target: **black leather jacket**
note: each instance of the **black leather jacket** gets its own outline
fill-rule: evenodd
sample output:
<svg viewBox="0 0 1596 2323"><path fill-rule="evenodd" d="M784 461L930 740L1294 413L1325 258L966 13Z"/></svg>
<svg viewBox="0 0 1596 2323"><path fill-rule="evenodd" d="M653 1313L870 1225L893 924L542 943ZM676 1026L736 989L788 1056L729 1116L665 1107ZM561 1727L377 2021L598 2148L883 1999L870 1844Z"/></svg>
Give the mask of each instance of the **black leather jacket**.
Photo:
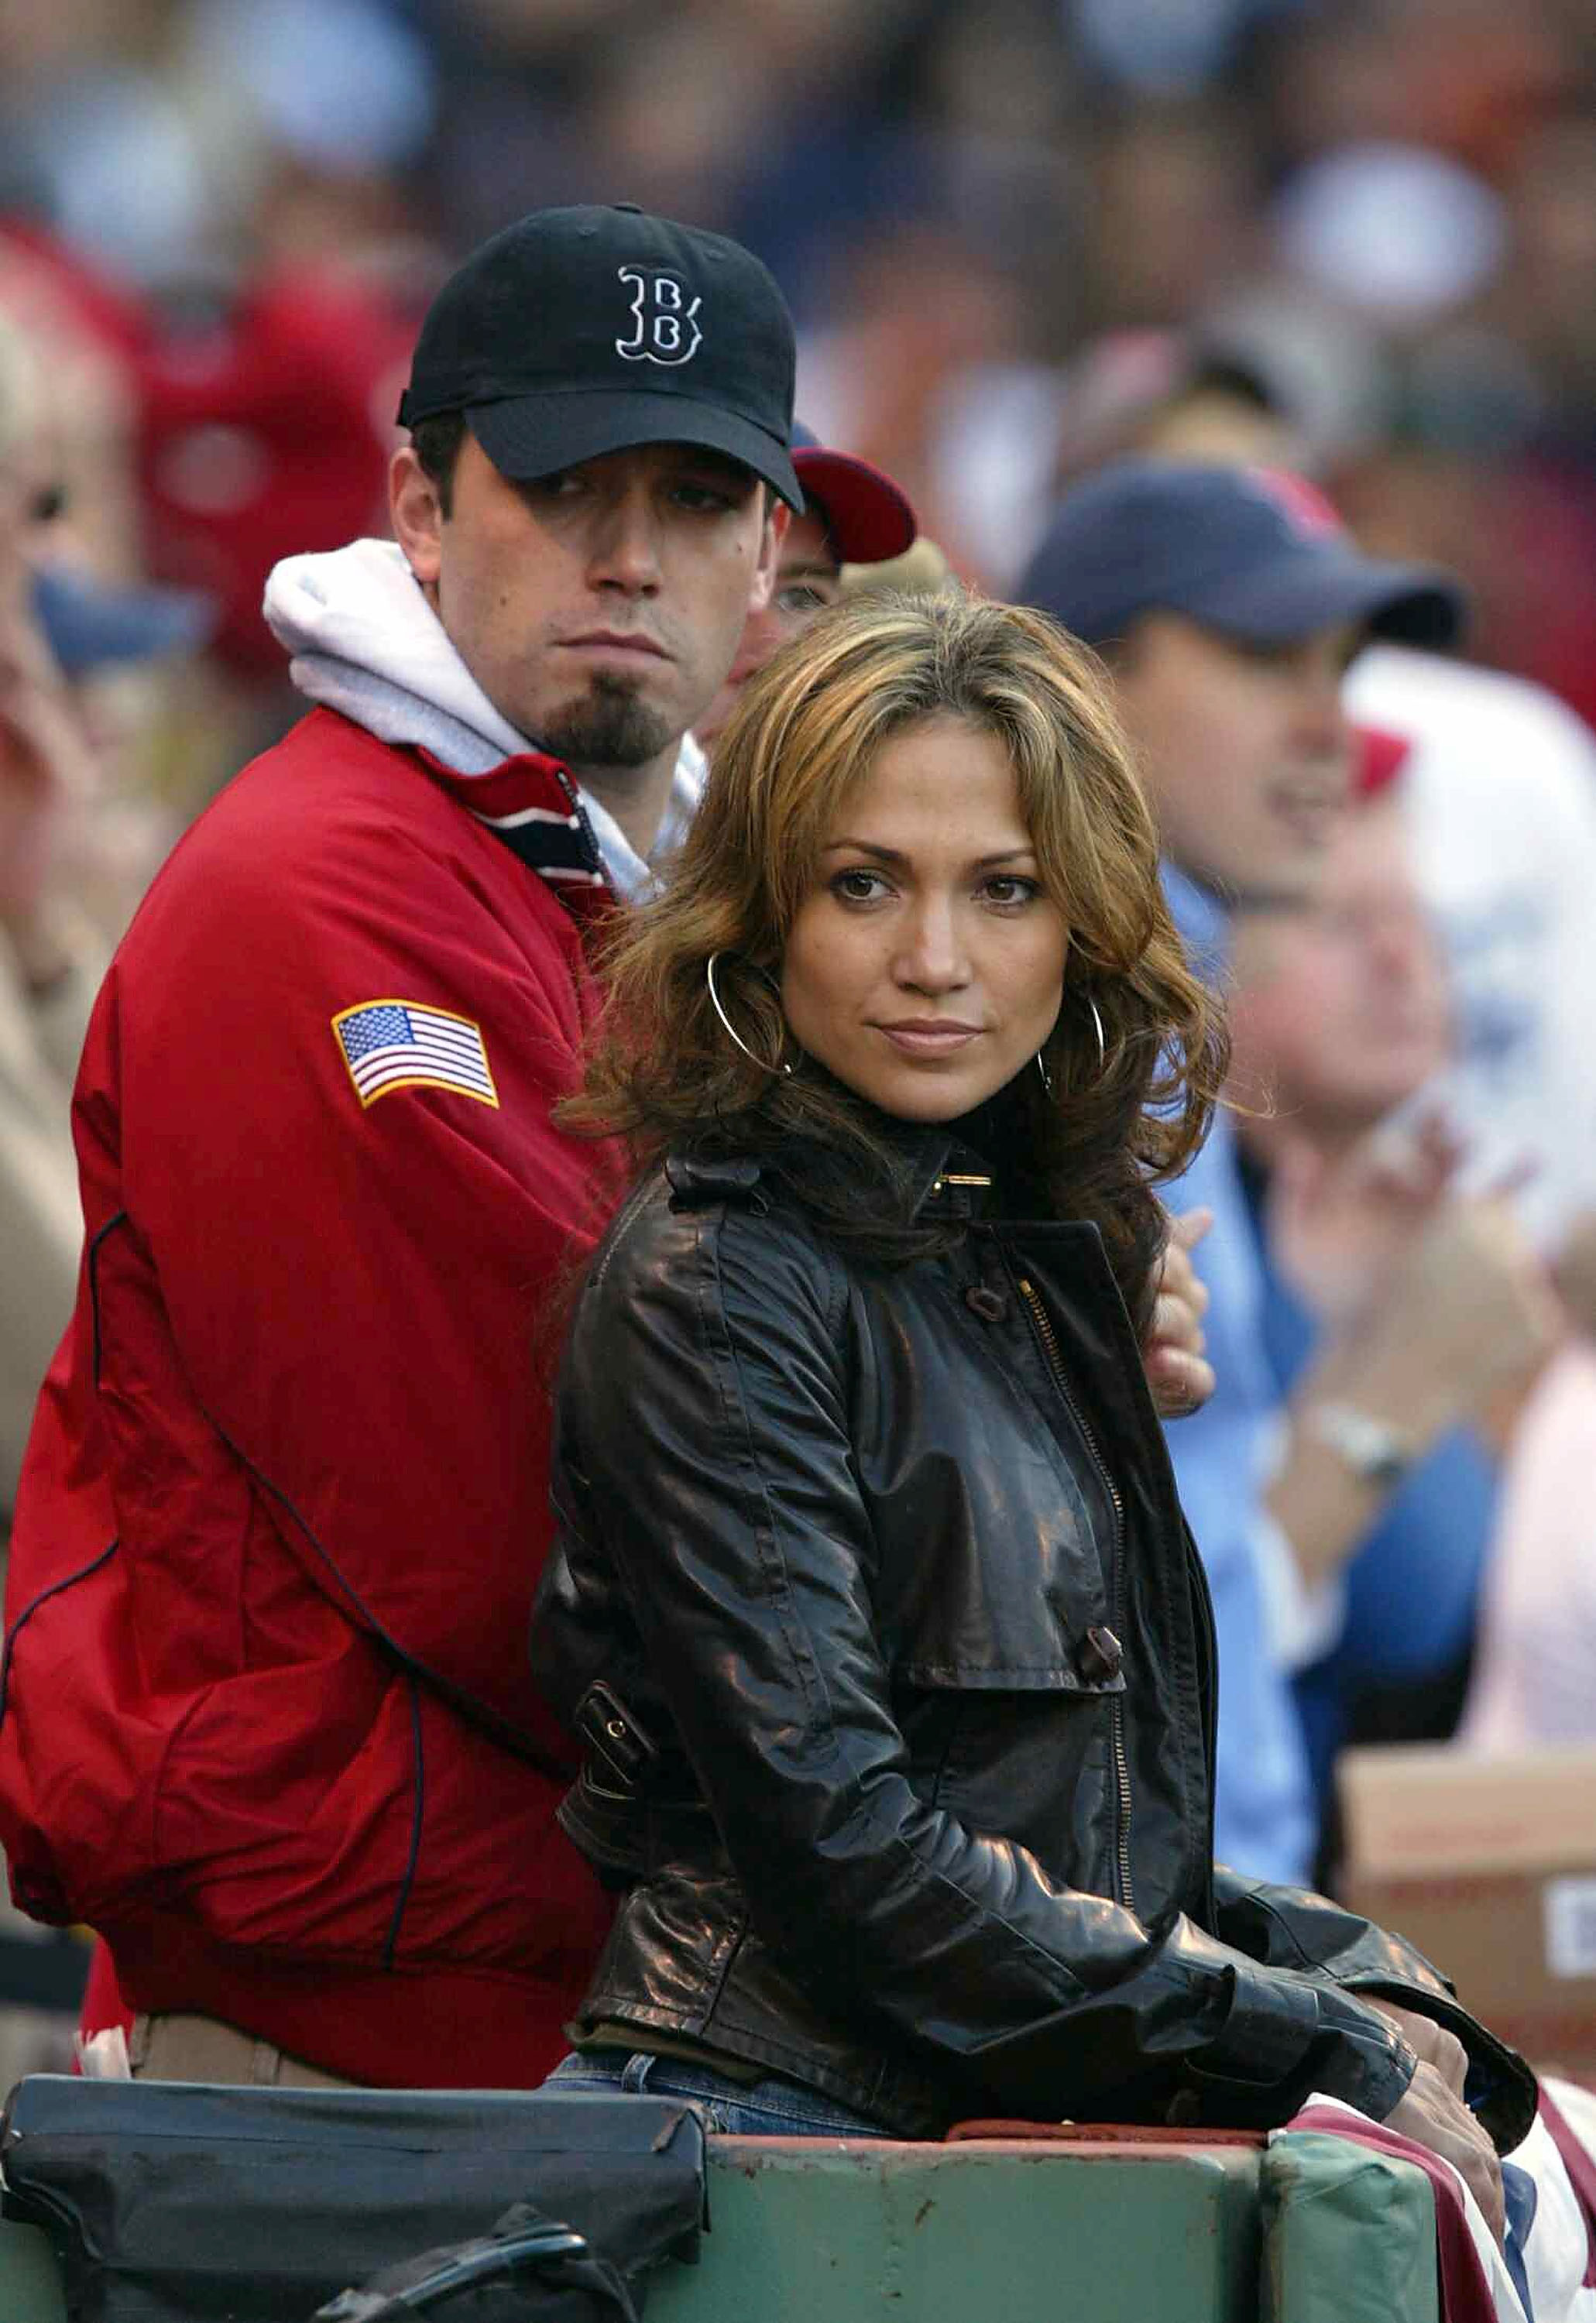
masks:
<svg viewBox="0 0 1596 2323"><path fill-rule="evenodd" d="M951 1254L894 1268L843 1258L756 1162L672 1162L635 1193L597 1257L575 1314L557 1402L554 1495L560 1534L533 1623L537 1672L587 1746L561 1819L622 1900L582 2018L691 2042L816 2086L903 2135L934 2135L972 2113L1275 2125L1318 2089L1385 2116L1410 2080L1413 2055L1354 1991L1396 1998L1451 2025L1469 2045L1481 2113L1505 2146L1528 2127L1535 2087L1524 2067L1454 2005L1444 1979L1412 1948L1316 1896L1243 1881L1211 1862L1215 1652L1206 1587L1181 1515L1133 1329L1094 1228L983 1217L982 1163L935 1133L919 1140L923 1217L951 1211L969 1221Z"/></svg>

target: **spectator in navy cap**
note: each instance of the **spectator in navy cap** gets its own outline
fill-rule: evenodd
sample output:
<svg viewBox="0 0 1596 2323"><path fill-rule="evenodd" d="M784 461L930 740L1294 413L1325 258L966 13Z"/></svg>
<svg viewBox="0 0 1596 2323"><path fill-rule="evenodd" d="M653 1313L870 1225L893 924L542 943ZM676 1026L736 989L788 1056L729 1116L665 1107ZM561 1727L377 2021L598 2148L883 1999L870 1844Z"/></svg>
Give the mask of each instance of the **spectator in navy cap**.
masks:
<svg viewBox="0 0 1596 2323"><path fill-rule="evenodd" d="M1348 539L1328 501L1308 482L1280 472L1125 459L1104 468L1065 500L1027 569L1020 592L1115 661L1124 708L1150 760L1171 857L1209 897L1225 901L1280 884L1295 890L1311 872L1346 793L1352 741L1339 702L1339 679L1356 648L1375 635L1432 647L1453 642L1462 623L1461 592L1443 574L1366 558Z"/></svg>
<svg viewBox="0 0 1596 2323"><path fill-rule="evenodd" d="M1340 693L1346 664L1373 634L1440 646L1461 626L1461 595L1445 575L1362 556L1315 488L1286 474L1126 459L1105 468L1063 500L1020 590L1105 654L1165 829L1167 892L1190 949L1212 974L1223 974L1234 903L1307 899L1349 795L1353 746ZM1288 1673L1325 1641L1339 1616L1338 1571L1393 1484L1401 1436L1400 1377L1379 1410L1359 1403L1384 1351L1349 1349L1345 1392L1319 1380L1283 1415L1262 1340L1263 1285L1227 1120L1223 1115L1173 1199L1214 1217L1199 1260L1212 1296L1206 1326L1218 1389L1201 1411L1182 1420L1171 1441L1179 1483L1210 1575L1225 1681L1217 1752L1217 1852L1239 1868L1272 1880L1299 1881L1309 1869L1314 1827L1310 1782ZM1310 1511L1312 1538L1297 1538L1277 1511Z"/></svg>

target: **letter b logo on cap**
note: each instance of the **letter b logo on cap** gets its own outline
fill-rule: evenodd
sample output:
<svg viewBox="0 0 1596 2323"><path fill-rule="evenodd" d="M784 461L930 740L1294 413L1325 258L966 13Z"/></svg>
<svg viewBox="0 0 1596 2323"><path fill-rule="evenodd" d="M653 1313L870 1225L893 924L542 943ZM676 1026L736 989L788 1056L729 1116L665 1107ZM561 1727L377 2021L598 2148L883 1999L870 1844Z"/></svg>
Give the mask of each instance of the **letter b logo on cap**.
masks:
<svg viewBox="0 0 1596 2323"><path fill-rule="evenodd" d="M615 340L616 350L623 358L633 361L649 361L668 368L688 363L702 343L702 334L697 320L702 297L688 298L686 286L676 274L627 266L619 270L619 279L632 289L632 332Z"/></svg>

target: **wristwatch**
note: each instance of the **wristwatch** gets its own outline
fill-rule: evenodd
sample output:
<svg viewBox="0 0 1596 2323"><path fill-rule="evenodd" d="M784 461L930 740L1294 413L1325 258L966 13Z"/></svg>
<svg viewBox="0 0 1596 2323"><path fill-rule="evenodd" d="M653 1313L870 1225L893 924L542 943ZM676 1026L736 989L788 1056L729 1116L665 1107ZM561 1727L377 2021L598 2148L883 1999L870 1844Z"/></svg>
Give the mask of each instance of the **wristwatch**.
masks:
<svg viewBox="0 0 1596 2323"><path fill-rule="evenodd" d="M1390 1492L1402 1480L1414 1462L1416 1446L1401 1430L1352 1403L1327 1400L1312 1405L1308 1414L1309 1424L1316 1437L1336 1454L1360 1480L1378 1491Z"/></svg>

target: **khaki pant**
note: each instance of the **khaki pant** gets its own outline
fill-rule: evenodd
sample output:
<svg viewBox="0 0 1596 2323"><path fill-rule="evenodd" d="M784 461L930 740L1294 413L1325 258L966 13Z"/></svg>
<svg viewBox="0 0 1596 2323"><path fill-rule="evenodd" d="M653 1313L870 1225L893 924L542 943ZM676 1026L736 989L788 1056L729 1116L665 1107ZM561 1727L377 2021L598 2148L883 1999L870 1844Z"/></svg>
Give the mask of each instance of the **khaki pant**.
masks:
<svg viewBox="0 0 1596 2323"><path fill-rule="evenodd" d="M129 2059L133 2078L216 2084L339 2089L360 2086L291 2057L270 2043L202 2015L174 2013L136 2015L129 2043Z"/></svg>

